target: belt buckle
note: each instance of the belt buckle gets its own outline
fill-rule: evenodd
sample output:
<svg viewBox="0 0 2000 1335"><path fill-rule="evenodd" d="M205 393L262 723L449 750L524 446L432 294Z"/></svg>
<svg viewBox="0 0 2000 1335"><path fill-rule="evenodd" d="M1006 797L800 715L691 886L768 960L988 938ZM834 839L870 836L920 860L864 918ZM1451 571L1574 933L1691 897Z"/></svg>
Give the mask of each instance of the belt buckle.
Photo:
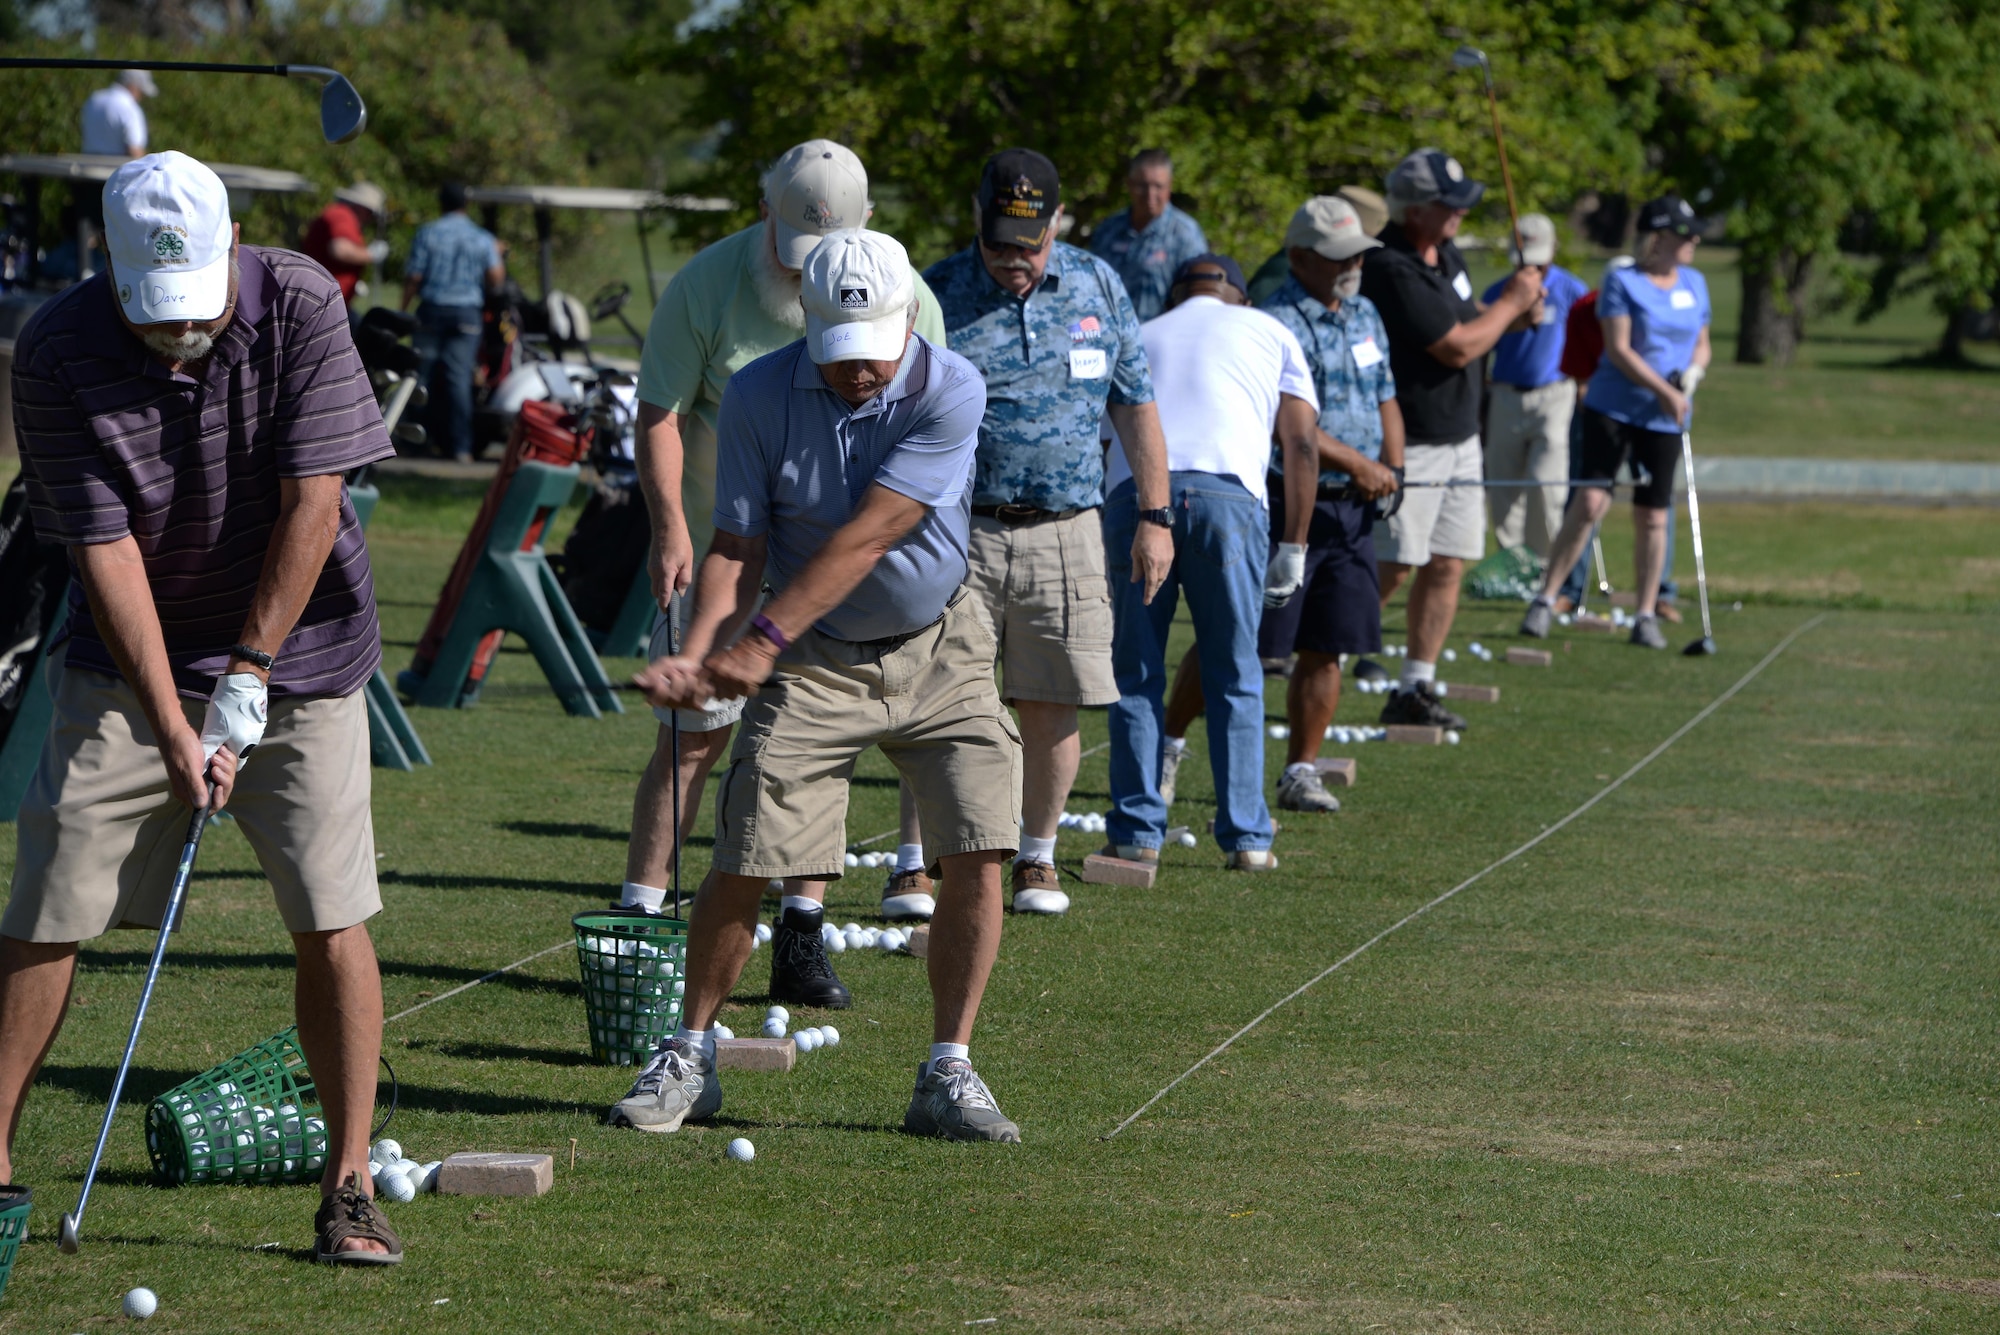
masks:
<svg viewBox="0 0 2000 1335"><path fill-rule="evenodd" d="M996 507L995 518L1005 525L1012 527L1032 522L1042 513L1038 508L1019 504L1009 504Z"/></svg>

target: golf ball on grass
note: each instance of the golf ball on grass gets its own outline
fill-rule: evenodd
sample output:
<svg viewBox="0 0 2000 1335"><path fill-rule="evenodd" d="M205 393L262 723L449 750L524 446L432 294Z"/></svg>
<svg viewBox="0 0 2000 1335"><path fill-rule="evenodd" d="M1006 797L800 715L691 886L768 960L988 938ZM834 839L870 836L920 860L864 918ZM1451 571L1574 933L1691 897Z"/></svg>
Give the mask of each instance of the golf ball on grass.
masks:
<svg viewBox="0 0 2000 1335"><path fill-rule="evenodd" d="M1442 651L1442 657L1443 661L1448 663L1456 661L1457 657L1456 651L1452 649L1447 648Z"/></svg>
<svg viewBox="0 0 2000 1335"><path fill-rule="evenodd" d="M837 1046L840 1041L839 1031L833 1026L829 1025L821 1027L820 1032L823 1044L828 1047Z"/></svg>
<svg viewBox="0 0 2000 1335"><path fill-rule="evenodd" d="M795 1046L800 1053L812 1052L818 1045L818 1037L814 1030L807 1029L796 1032L792 1036Z"/></svg>
<svg viewBox="0 0 2000 1335"><path fill-rule="evenodd" d="M1286 740L1289 736L1289 726L1281 724L1272 724L1267 729L1267 734L1271 740Z"/></svg>
<svg viewBox="0 0 2000 1335"><path fill-rule="evenodd" d="M769 923L759 922L755 927L753 934L755 940L760 944L768 943L772 936L772 929Z"/></svg>
<svg viewBox="0 0 2000 1335"><path fill-rule="evenodd" d="M843 865L848 868L857 868L860 864L860 860L857 854L851 853L844 854Z"/></svg>
<svg viewBox="0 0 2000 1335"><path fill-rule="evenodd" d="M722 1040L733 1040L735 1036L733 1030L717 1022L712 1029L712 1033L715 1038Z"/></svg>
<svg viewBox="0 0 2000 1335"><path fill-rule="evenodd" d="M395 1202L402 1203L412 1200L417 1193L414 1185L408 1176L401 1172L391 1169L385 1169L376 1180L378 1193Z"/></svg>
<svg viewBox="0 0 2000 1335"><path fill-rule="evenodd" d="M904 941L902 933L895 929L889 929L880 933L876 942L877 948L885 952L893 952L903 947Z"/></svg>
<svg viewBox="0 0 2000 1335"><path fill-rule="evenodd" d="M845 935L837 931L832 931L824 940L824 944L829 953L843 953L847 948Z"/></svg>
<svg viewBox="0 0 2000 1335"><path fill-rule="evenodd" d="M122 1309L126 1317L138 1320L149 1319L157 1311L158 1301L154 1292L146 1287L135 1287L124 1295L122 1302Z"/></svg>
<svg viewBox="0 0 2000 1335"><path fill-rule="evenodd" d="M1455 730L1447 730L1444 735L1447 744L1456 745L1460 744L1461 736L1459 732Z"/></svg>
<svg viewBox="0 0 2000 1335"><path fill-rule="evenodd" d="M785 1036L785 1022L774 1018L765 1020L762 1026L762 1032L765 1037L772 1038L781 1038Z"/></svg>
<svg viewBox="0 0 2000 1335"><path fill-rule="evenodd" d="M773 1005L767 1011L767 1019L774 1019L782 1023L788 1022L791 1017L789 1011L781 1005Z"/></svg>
<svg viewBox="0 0 2000 1335"><path fill-rule="evenodd" d="M753 1143L746 1138L738 1137L730 1141L727 1147L727 1154L733 1160L746 1163L752 1161L756 1155Z"/></svg>
<svg viewBox="0 0 2000 1335"><path fill-rule="evenodd" d="M396 1140L385 1138L375 1143L371 1150L371 1159L375 1162L383 1164L392 1164L403 1157L402 1147Z"/></svg>
<svg viewBox="0 0 2000 1335"><path fill-rule="evenodd" d="M1183 832L1178 839L1178 843L1185 848L1197 848L1199 842L1196 836L1191 832Z"/></svg>

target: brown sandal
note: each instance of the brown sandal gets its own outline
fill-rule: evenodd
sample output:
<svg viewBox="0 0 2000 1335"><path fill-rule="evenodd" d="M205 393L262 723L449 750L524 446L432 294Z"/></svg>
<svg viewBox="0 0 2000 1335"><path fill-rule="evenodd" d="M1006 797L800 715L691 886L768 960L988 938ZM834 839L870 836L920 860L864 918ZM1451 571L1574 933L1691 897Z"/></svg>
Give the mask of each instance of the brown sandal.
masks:
<svg viewBox="0 0 2000 1335"><path fill-rule="evenodd" d="M351 1172L346 1181L333 1195L324 1199L315 1219L316 1234L314 1257L316 1262L351 1265L394 1265L403 1260L403 1243L377 1210L374 1201L363 1191L359 1172ZM385 1252L338 1250L346 1240L358 1238L382 1243L389 1249Z"/></svg>

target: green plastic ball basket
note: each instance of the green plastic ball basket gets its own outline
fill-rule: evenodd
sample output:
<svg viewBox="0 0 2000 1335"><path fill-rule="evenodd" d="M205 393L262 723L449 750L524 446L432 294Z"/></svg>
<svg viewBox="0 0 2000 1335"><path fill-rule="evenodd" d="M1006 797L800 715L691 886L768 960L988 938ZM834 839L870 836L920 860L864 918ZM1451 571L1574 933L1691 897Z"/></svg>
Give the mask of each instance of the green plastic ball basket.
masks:
<svg viewBox="0 0 2000 1335"><path fill-rule="evenodd" d="M0 1298L4 1296L20 1244L26 1238L31 1207L31 1190L25 1187L0 1186Z"/></svg>
<svg viewBox="0 0 2000 1335"><path fill-rule="evenodd" d="M685 979L687 922L675 918L614 910L581 913L573 919L592 1055L596 1061L616 1065L642 1064L663 1039L679 1026Z"/></svg>
<svg viewBox="0 0 2000 1335"><path fill-rule="evenodd" d="M298 1183L317 1180L324 1170L328 1132L295 1027L291 1027L157 1097L149 1106L146 1125L147 1142L156 1180L165 1186L195 1183Z"/></svg>

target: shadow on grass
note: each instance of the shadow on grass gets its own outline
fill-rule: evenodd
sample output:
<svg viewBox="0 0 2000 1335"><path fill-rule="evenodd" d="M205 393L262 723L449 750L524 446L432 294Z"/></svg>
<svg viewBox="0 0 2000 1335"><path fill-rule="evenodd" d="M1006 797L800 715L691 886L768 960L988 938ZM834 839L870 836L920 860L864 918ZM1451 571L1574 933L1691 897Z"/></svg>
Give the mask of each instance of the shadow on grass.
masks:
<svg viewBox="0 0 2000 1335"><path fill-rule="evenodd" d="M68 1091L100 1105L108 1099L116 1072L116 1066L44 1064L36 1082L37 1086L47 1086ZM119 1100L122 1105L146 1106L156 1096L180 1084L199 1072L194 1070L174 1070L134 1066L129 1072ZM151 1181L150 1174L137 1175L141 1184ZM109 1179L111 1170L103 1170L100 1175Z"/></svg>
<svg viewBox="0 0 2000 1335"><path fill-rule="evenodd" d="M450 983L461 983L484 979L486 984L510 987L523 991L560 993L581 996L581 984L574 980L539 978L517 972L501 973L488 977L493 972L490 967L462 966L389 960L379 960L380 972L384 978L418 978Z"/></svg>
<svg viewBox="0 0 2000 1335"><path fill-rule="evenodd" d="M291 971L297 965L293 955L276 952L258 953L176 952L170 943L162 972L178 968L229 970L268 969ZM109 970L120 969L143 972L150 962L151 948L150 943L144 948L135 948L129 951L90 949L78 950L78 962L84 968ZM150 942L153 933L147 933Z"/></svg>
<svg viewBox="0 0 2000 1335"><path fill-rule="evenodd" d="M502 1060L532 1062L544 1065L566 1067L584 1067L598 1065L587 1051L541 1048L495 1043L418 1040L405 1045L410 1050L427 1051L443 1057L474 1061Z"/></svg>
<svg viewBox="0 0 2000 1335"><path fill-rule="evenodd" d="M757 1119L717 1116L700 1125L707 1127L743 1130L807 1130L842 1131L903 1137L907 1134L899 1123L862 1122L838 1120L815 1121L784 1118Z"/></svg>
<svg viewBox="0 0 2000 1335"><path fill-rule="evenodd" d="M468 1114L494 1116L526 1114L602 1115L601 1105L575 1100L550 1099L518 1094L406 1084L399 1087L398 1112L421 1111L443 1114Z"/></svg>
<svg viewBox="0 0 2000 1335"><path fill-rule="evenodd" d="M631 836L628 830L587 822L557 822L516 820L499 822L499 828L512 832L537 837L569 837L595 839L623 844L629 842Z"/></svg>
<svg viewBox="0 0 2000 1335"><path fill-rule="evenodd" d="M577 882L551 879L383 871L377 874L380 883L419 888L449 890L495 890L555 891L600 899L616 892L616 885L602 881Z"/></svg>

